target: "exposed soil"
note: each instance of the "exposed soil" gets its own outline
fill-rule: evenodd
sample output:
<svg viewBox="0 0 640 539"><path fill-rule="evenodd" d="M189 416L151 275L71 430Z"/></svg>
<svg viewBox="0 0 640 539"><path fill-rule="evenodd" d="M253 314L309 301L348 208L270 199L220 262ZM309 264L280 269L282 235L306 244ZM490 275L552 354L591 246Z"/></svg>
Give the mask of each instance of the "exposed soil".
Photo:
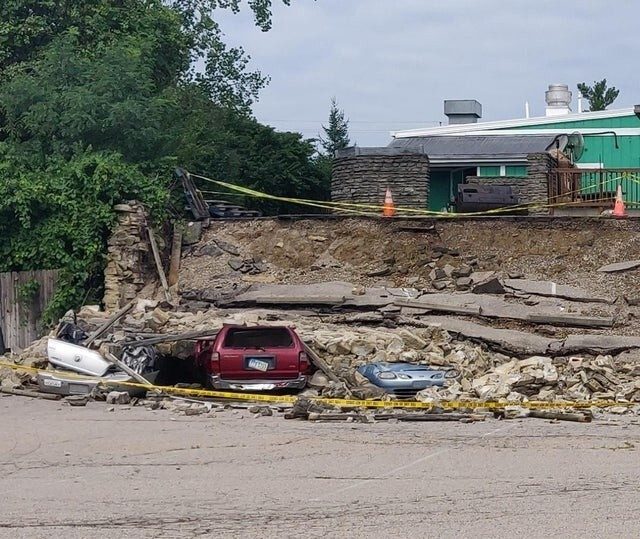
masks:
<svg viewBox="0 0 640 539"><path fill-rule="evenodd" d="M628 307L624 298L640 297L638 289L639 269L611 274L597 272L605 264L640 258L640 221L634 219L621 221L605 219L526 218L451 220L390 220L349 218L338 220L316 220L282 221L274 219L247 221L215 221L206 229L200 242L186 250L180 277L182 291L201 291L212 300L232 296L258 283L306 284L341 280L360 286L411 287L434 293L430 276L433 267L473 265L474 271L493 271L501 277L518 276L580 287L596 295L610 298L614 305L583 304L576 310L570 304L567 311L577 310L590 315L616 315L616 327L604 333L640 334L638 307ZM229 265L239 261L256 262L260 269L250 273L235 270ZM520 329L523 324L513 321L491 321L493 326ZM566 333L565 329L538 327L537 331L554 335Z"/></svg>
<svg viewBox="0 0 640 539"><path fill-rule="evenodd" d="M207 288L220 279L250 282L260 281L302 283L343 280L362 285L389 284L396 286L428 286L429 263L435 260L438 267L478 258L478 270L491 270L522 274L530 279L553 280L558 283L579 286L598 294L617 295L636 295L638 271L610 274L598 273L597 269L605 264L640 258L640 222L633 220L622 221L587 219L526 219L437 221L433 232L408 232L400 229L404 226L427 228L431 223L423 221L387 221L366 219L281 221L269 220L213 222L200 243L192 248L183 261L181 280L183 288ZM266 275L243 276L229 268L230 253L211 256L201 254L203 246L214 244L214 240L222 240L237 246L241 257L263 260L267 265ZM368 273L387 266L393 266L393 271L389 276L367 277ZM436 259L437 250L440 245L459 252L461 256L446 255Z"/></svg>

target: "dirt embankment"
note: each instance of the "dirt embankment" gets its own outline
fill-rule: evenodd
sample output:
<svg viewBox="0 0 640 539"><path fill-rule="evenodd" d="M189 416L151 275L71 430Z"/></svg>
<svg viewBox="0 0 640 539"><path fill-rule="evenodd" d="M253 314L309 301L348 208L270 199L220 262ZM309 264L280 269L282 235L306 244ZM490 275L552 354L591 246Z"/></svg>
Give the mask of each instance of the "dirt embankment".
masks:
<svg viewBox="0 0 640 539"><path fill-rule="evenodd" d="M270 220L214 222L204 233L202 241L186 250L181 272L181 289L186 290L224 289L259 282L299 284L341 280L364 286L380 285L432 289L433 269L470 264L474 271L494 271L581 287L594 293L615 298L621 296L634 297L637 293L638 270L612 274L598 273L598 268L605 264L640 258L640 221L632 220L621 221L589 219L527 219L426 221L398 220L345 219L286 221ZM238 261L245 262L245 266L237 269Z"/></svg>

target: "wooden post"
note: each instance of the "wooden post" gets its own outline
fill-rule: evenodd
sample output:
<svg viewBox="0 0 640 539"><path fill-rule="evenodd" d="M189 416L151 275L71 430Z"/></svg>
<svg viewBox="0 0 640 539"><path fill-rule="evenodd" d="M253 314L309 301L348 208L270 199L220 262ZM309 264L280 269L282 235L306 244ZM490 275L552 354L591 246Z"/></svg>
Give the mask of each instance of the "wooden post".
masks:
<svg viewBox="0 0 640 539"><path fill-rule="evenodd" d="M341 381L339 377L333 372L328 363L323 360L311 347L304 343L304 349L312 363L316 365L331 381L337 382Z"/></svg>
<svg viewBox="0 0 640 539"><path fill-rule="evenodd" d="M169 287L175 286L178 282L181 257L182 235L182 231L177 223L174 227L169 273L168 282Z"/></svg>
<svg viewBox="0 0 640 539"><path fill-rule="evenodd" d="M199 331L193 331L180 334L169 334L161 335L140 340L136 340L124 343L123 347L126 348L155 345L161 343L172 342L184 340L192 340L200 338L209 337L209 338L214 337L218 334L219 330L201 330ZM141 336L145 334L137 334Z"/></svg>
<svg viewBox="0 0 640 539"><path fill-rule="evenodd" d="M147 229L151 246L156 266L161 283L164 290L166 300L171 302L171 298L169 288L164 270L162 264L157 244L155 238L153 230L151 227L147 227Z"/></svg>
<svg viewBox="0 0 640 539"><path fill-rule="evenodd" d="M529 413L529 417L544 419L579 422L583 423L590 422L592 419L590 415L583 413L568 413L549 410L531 410Z"/></svg>
<svg viewBox="0 0 640 539"><path fill-rule="evenodd" d="M103 355L107 360L114 364L141 384L151 387L153 387L153 385L141 375L137 373L117 358L112 354L107 352Z"/></svg>
<svg viewBox="0 0 640 539"><path fill-rule="evenodd" d="M133 308L135 302L131 301L113 315L99 327L96 331L92 333L89 337L83 344L87 348L99 337L105 332Z"/></svg>
<svg viewBox="0 0 640 539"><path fill-rule="evenodd" d="M63 397L60 395L43 393L36 391L18 389L4 388L0 388L0 392L11 395L22 396L47 400L59 400Z"/></svg>

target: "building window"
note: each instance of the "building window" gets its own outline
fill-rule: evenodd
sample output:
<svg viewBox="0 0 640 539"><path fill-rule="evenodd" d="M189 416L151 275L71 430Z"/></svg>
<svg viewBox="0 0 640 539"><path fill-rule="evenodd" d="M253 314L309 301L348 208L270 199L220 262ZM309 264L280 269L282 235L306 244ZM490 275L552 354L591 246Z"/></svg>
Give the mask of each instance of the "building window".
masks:
<svg viewBox="0 0 640 539"><path fill-rule="evenodd" d="M515 177L523 177L527 176L527 165L518 165L516 166L506 166L506 171L505 169L506 176Z"/></svg>
<svg viewBox="0 0 640 539"><path fill-rule="evenodd" d="M500 177L500 166L478 166L478 176L485 177Z"/></svg>
<svg viewBox="0 0 640 539"><path fill-rule="evenodd" d="M477 173L480 177L527 177L527 165L497 165L495 166L479 166Z"/></svg>

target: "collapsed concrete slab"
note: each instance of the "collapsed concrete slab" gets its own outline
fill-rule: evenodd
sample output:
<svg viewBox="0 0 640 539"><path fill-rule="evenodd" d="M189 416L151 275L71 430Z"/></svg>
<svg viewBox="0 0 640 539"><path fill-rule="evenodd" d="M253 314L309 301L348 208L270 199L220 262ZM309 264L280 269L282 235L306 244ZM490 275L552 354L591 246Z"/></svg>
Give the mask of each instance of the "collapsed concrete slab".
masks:
<svg viewBox="0 0 640 539"><path fill-rule="evenodd" d="M271 305L293 304L316 305L342 305L347 298L352 298L353 288L352 284L340 281L303 285L282 285L278 284L268 285L257 285L248 291L240 294L220 304L227 306L246 305L250 304Z"/></svg>
<svg viewBox="0 0 640 539"><path fill-rule="evenodd" d="M375 309L389 305L399 298L416 298L419 294L418 290L411 288L396 288L374 287L367 288L357 287L350 283L339 281L302 285L283 285L279 284L265 285L256 285L253 289L238 295L220 304L226 306L255 305L277 305L338 306L361 309L368 308Z"/></svg>
<svg viewBox="0 0 640 539"><path fill-rule="evenodd" d="M520 320L537 324L547 324L582 327L612 327L615 319L611 316L607 317L586 316L579 313L566 313L562 304L551 301L542 304L534 308L520 303L510 302L499 296L492 295L435 293L421 296L415 300L407 300L395 301L394 305L412 309L414 314L419 312L422 308L424 313L431 311L490 318Z"/></svg>
<svg viewBox="0 0 640 539"><path fill-rule="evenodd" d="M598 272L611 273L626 271L635 269L640 267L640 260L632 260L628 261L606 265L601 267L597 270Z"/></svg>
<svg viewBox="0 0 640 539"><path fill-rule="evenodd" d="M423 316L418 319L405 318L401 321L407 324L434 326L445 330L459 338L463 338L476 342L486 343L490 348L522 356L529 355L543 355L562 356L579 353L600 354L614 354L627 350L640 349L640 337L634 337L615 335L588 334L582 335L570 335L564 339L554 339L522 331L496 328L450 317L436 316Z"/></svg>
<svg viewBox="0 0 640 539"><path fill-rule="evenodd" d="M592 294L587 291L580 288L559 284L548 281L536 281L524 279L505 279L503 282L504 286L514 292L541 296L562 298L573 301L581 302L612 303L615 299Z"/></svg>
<svg viewBox="0 0 640 539"><path fill-rule="evenodd" d="M435 316L424 316L419 319L419 322L441 328L454 335L474 341L486 343L492 348L520 355L545 355L555 346L559 346L563 341L516 330L494 328L476 323L449 317ZM407 324L411 324L411 320L406 320Z"/></svg>
<svg viewBox="0 0 640 539"><path fill-rule="evenodd" d="M583 335L569 335L561 344L557 351L559 356L573 353L586 352L597 354L615 354L627 350L640 348L640 337L613 335L606 335L587 334ZM555 350L555 343L551 348Z"/></svg>

